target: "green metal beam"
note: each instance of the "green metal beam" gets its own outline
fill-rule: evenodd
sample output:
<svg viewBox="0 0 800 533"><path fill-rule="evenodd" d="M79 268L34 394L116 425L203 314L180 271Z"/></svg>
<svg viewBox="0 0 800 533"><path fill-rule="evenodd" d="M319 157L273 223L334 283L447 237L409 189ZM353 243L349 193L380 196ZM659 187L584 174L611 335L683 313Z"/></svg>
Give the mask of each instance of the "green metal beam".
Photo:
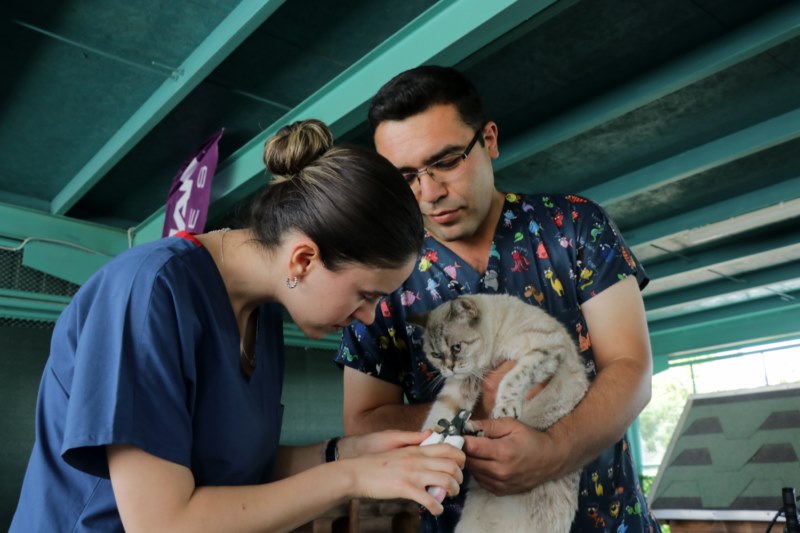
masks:
<svg viewBox="0 0 800 533"><path fill-rule="evenodd" d="M695 286L666 292L649 297L645 296L648 323L679 316L683 316L716 307L720 307L772 296L789 293L800 290L800 268L795 262L780 265L737 275L733 278L725 278Z"/></svg>
<svg viewBox="0 0 800 533"><path fill-rule="evenodd" d="M623 175L582 191L581 194L605 206L613 204L702 172L715 168L800 137L800 108L757 124L690 150Z"/></svg>
<svg viewBox="0 0 800 533"><path fill-rule="evenodd" d="M675 61L649 75L559 117L516 138L503 146L501 157L495 163L495 171L507 167L641 107L658 99L742 62L792 39L800 34L800 2L790 2L785 6L704 48Z"/></svg>
<svg viewBox="0 0 800 533"><path fill-rule="evenodd" d="M33 240L64 243L71 246L84 249L108 256L113 256L128 248L128 237L125 231L57 215L52 215L30 209L0 203L0 236L21 241L29 239Z"/></svg>
<svg viewBox="0 0 800 533"><path fill-rule="evenodd" d="M663 362L664 357L684 352L705 350L709 351L726 349L743 344L752 344L758 341L767 342L774 339L800 336L800 298L800 293L795 293L795 300L785 302L777 298L752 302L730 308L718 309L705 313L692 314L688 320L675 319L656 323L650 327L650 335L654 356ZM671 322L670 327L666 327L666 322Z"/></svg>
<svg viewBox="0 0 800 533"><path fill-rule="evenodd" d="M379 87L400 71L429 62L455 64L551 5L555 0L514 1L510 0L452 0L438 2L388 39L247 143L220 165L214 178L211 211L224 212L257 191L264 183L264 168L262 160L262 151L265 140L285 124L311 117L321 119L331 126L335 134L339 135L364 122L368 102ZM163 224L163 207L135 229L135 244L155 238Z"/></svg>
<svg viewBox="0 0 800 533"><path fill-rule="evenodd" d="M70 297L65 296L34 293L4 289L0 289L0 317L6 318L21 319L52 322L56 320L62 311L70 301Z"/></svg>
<svg viewBox="0 0 800 533"><path fill-rule="evenodd" d="M703 271L716 268L726 263L764 254L775 254L780 255L786 250L797 247L800 243L800 232L792 232L790 233L764 237L759 239L736 243L703 252L681 251L679 255L675 253L675 258L659 262L651 265L648 261L644 261L645 269L652 280L667 280L672 277L677 278L691 272Z"/></svg>
<svg viewBox="0 0 800 533"><path fill-rule="evenodd" d="M87 163L53 199L50 210L55 214L64 214L156 125L201 82L240 44L286 0L243 0L186 59L178 69L176 78L168 78Z"/></svg>
<svg viewBox="0 0 800 533"><path fill-rule="evenodd" d="M31 241L23 248L23 265L76 284L81 285L102 266L111 259L109 256L93 253L56 243L47 242Z"/></svg>
<svg viewBox="0 0 800 533"><path fill-rule="evenodd" d="M770 186L667 219L651 224L626 230L626 241L632 248L641 247L667 237L717 223L726 222L733 218L746 215L769 208L781 213L782 218L786 219L800 215L800 178L793 178ZM750 228L739 228L729 223L725 233L730 234Z"/></svg>

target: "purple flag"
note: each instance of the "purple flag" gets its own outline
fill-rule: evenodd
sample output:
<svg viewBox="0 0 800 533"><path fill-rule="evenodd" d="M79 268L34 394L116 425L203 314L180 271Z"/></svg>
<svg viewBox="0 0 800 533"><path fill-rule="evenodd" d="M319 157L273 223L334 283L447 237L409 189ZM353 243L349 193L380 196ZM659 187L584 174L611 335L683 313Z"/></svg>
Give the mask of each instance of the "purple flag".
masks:
<svg viewBox="0 0 800 533"><path fill-rule="evenodd" d="M202 233L206 222L212 181L218 160L218 143L224 131L223 128L205 142L195 155L182 166L174 178L168 193L162 237L170 236L180 231L186 231L190 233Z"/></svg>

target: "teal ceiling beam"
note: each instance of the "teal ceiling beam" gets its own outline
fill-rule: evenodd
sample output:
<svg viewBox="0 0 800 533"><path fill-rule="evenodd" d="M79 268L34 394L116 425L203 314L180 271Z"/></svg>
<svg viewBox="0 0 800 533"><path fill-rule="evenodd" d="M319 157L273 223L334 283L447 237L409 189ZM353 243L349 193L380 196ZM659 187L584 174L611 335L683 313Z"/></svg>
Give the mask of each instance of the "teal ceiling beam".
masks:
<svg viewBox="0 0 800 533"><path fill-rule="evenodd" d="M730 223L733 218L754 215L760 211L771 210L774 214L762 213L767 218L785 220L800 215L800 178L792 178L782 182L736 197L709 205L702 208L651 224L626 230L626 241L632 248L642 247L668 237L694 230L704 229L711 239L716 230L712 225L725 222L726 228L719 228L718 234L731 234L749 229L748 227L739 227Z"/></svg>
<svg viewBox="0 0 800 533"><path fill-rule="evenodd" d="M646 105L658 99L733 66L792 39L800 34L800 2L789 2L786 6L767 15L701 49L671 63L651 74L561 116L516 138L502 147L501 157L495 162L495 170L506 168L545 150Z"/></svg>
<svg viewBox="0 0 800 533"><path fill-rule="evenodd" d="M605 206L616 203L678 181L699 173L713 169L800 137L800 109L796 109L682 153L605 182L600 185L583 190L581 194Z"/></svg>
<svg viewBox="0 0 800 533"><path fill-rule="evenodd" d="M111 259L111 257L56 243L35 241L31 241L23 248L23 265L81 286L90 276Z"/></svg>
<svg viewBox="0 0 800 533"><path fill-rule="evenodd" d="M8 204L25 207L34 210L49 212L50 205L49 201L20 194L8 192L9 191L0 191L0 203Z"/></svg>
<svg viewBox="0 0 800 533"><path fill-rule="evenodd" d="M800 306L800 291L795 291L787 294L789 298L782 298L777 296L749 301L729 306L713 308L689 315L674 317L649 323L649 330L652 335L686 331L694 329L712 328L719 324L735 320L767 314ZM785 329L787 334L800 329L800 321ZM762 337L746 327L742 331L754 338Z"/></svg>
<svg viewBox="0 0 800 533"><path fill-rule="evenodd" d="M718 310L711 312L707 321L695 314L691 315L692 321L677 327L661 328L657 325L651 326L650 330L651 344L654 356L660 360L664 358L687 352L711 351L729 349L735 346L752 345L759 341L766 343L772 340L800 336L800 299L796 299L792 302L784 302L776 298L771 301L758 301L742 305L738 312L729 312L726 316Z"/></svg>
<svg viewBox="0 0 800 533"><path fill-rule="evenodd" d="M736 304L747 301L800 291L800 267L795 263L787 263L777 266L741 274L696 286L667 292L650 297L645 296L645 303L647 318L649 323L677 316L682 316L717 307Z"/></svg>
<svg viewBox="0 0 800 533"><path fill-rule="evenodd" d="M52 200L50 210L53 214L64 214L145 136L149 131L173 109L286 0L243 0L231 12L185 60L176 71L176 75L165 80L161 85Z"/></svg>
<svg viewBox="0 0 800 533"><path fill-rule="evenodd" d="M328 350L332 352L331 356L339 347L341 338L341 334L328 334L320 339L313 339L306 337L294 322L284 322L283 326L284 344L290 346L320 349L324 350Z"/></svg>
<svg viewBox="0 0 800 533"><path fill-rule="evenodd" d="M4 289L0 289L0 317L7 318L52 322L57 319L61 312L69 303L70 297L65 296L34 293Z"/></svg>
<svg viewBox="0 0 800 533"><path fill-rule="evenodd" d="M663 281L667 282L671 279L678 279L687 273L708 270L730 262L740 261L744 258L759 256L763 254L780 255L789 250L800 246L800 231L791 233L769 236L755 240L748 240L703 252L683 251L671 259L653 264L644 261L645 268L652 281L647 290L649 291L655 281Z"/></svg>
<svg viewBox="0 0 800 533"><path fill-rule="evenodd" d="M113 256L128 248L128 234L122 230L58 215L53 215L21 207L4 204L0 204L0 236L25 242L29 240L34 240L42 242L56 242L93 253L109 256Z"/></svg>
<svg viewBox="0 0 800 533"><path fill-rule="evenodd" d="M555 0L514 1L510 0L452 0L438 2L293 109L254 138L221 163L215 175L211 211L224 212L262 187L265 179L262 151L265 140L285 124L308 118L318 118L329 124L337 136L349 131L364 120L368 103L377 89L400 71L430 62L438 62L452 65L465 58L551 5ZM163 208L135 229L135 243L143 242L159 234L163 223Z"/></svg>

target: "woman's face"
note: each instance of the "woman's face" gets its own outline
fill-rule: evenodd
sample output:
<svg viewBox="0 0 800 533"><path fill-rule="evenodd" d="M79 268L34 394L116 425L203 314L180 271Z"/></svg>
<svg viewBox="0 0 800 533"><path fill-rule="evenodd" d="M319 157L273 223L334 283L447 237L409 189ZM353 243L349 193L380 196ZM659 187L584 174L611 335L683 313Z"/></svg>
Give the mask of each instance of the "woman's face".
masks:
<svg viewBox="0 0 800 533"><path fill-rule="evenodd" d="M320 264L300 280L297 286L289 291L291 295L284 304L292 318L304 334L311 338L320 338L329 333L337 332L355 320L370 324L374 321L376 307L381 297L390 293L398 288L412 272L416 258L411 257L405 264L393 269L382 269L356 264L349 265L336 272L329 270Z"/></svg>

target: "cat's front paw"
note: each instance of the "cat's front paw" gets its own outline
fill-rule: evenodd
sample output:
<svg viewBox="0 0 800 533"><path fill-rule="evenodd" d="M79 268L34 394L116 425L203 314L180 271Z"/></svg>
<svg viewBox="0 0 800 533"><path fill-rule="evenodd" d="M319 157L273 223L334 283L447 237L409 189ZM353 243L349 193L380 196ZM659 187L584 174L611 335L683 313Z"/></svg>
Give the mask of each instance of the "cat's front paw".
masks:
<svg viewBox="0 0 800 533"><path fill-rule="evenodd" d="M512 404L496 404L492 412L492 418L497 419L507 417L518 419L521 414L521 407L516 406Z"/></svg>

